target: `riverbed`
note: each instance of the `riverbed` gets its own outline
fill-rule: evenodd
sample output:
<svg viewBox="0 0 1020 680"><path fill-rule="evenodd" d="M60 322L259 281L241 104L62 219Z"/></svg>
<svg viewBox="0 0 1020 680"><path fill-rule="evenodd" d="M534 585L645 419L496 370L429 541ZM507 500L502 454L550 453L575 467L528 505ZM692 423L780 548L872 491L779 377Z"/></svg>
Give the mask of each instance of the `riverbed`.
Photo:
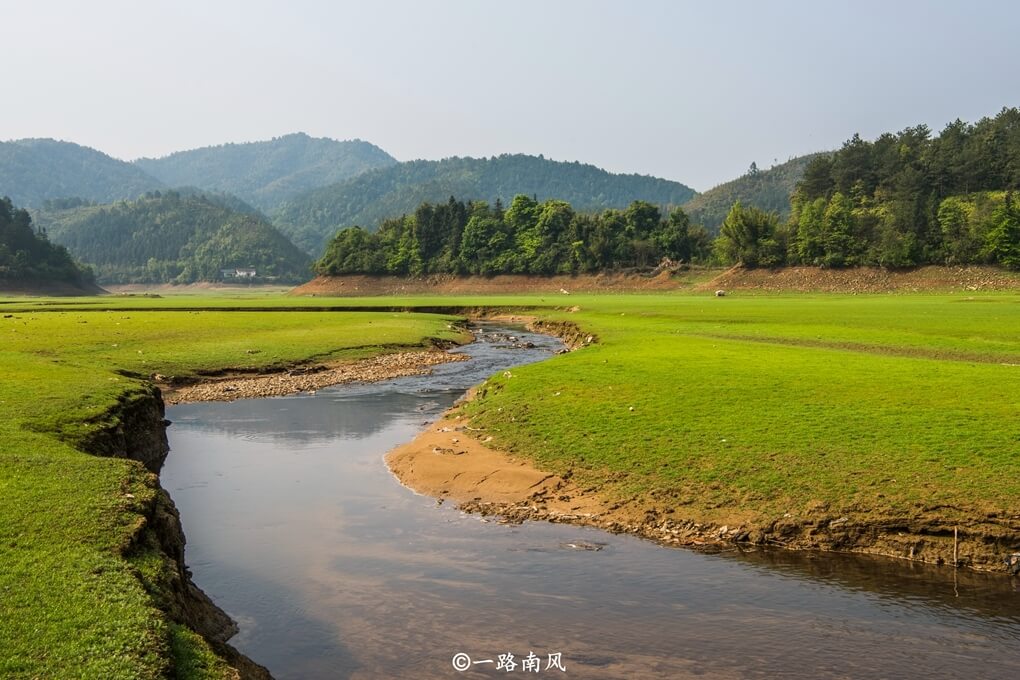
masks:
<svg viewBox="0 0 1020 680"><path fill-rule="evenodd" d="M171 453L160 477L180 510L187 541L186 559L198 584L240 624L232 644L280 678L396 678L487 677L505 674L509 659L515 674L539 664L539 674L583 678L712 678L1015 677L1020 671L1020 580L876 558L773 551L735 551L708 555L590 529L541 523L506 525L467 514L401 487L384 465L385 452L411 439L473 386L495 372L550 357L561 345L554 339L513 329L484 327L476 342L459 349L472 360L436 366L432 376L413 376L380 383L336 387L288 397L179 405L169 408Z"/></svg>

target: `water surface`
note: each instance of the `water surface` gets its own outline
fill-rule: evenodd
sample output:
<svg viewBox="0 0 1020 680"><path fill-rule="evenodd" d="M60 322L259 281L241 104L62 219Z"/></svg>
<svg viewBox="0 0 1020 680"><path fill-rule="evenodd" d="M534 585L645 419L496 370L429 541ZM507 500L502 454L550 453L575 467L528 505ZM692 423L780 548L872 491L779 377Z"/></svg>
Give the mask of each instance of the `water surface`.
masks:
<svg viewBox="0 0 1020 680"><path fill-rule="evenodd" d="M513 330L520 342L534 342L534 349L510 349L505 338L482 333L482 340L462 349L473 361L439 366L432 377L410 377L379 384L330 388L311 395L170 407L170 453L161 479L179 507L188 542L186 556L197 584L241 624L233 644L281 678L480 678L506 674L495 667L500 655L514 654L516 675L529 651L542 660L540 675L588 678L893 678L1006 678L1020 675L1020 599L1015 580L877 559L769 551L705 555L590 529L540 523L509 526L466 515L401 487L384 467L383 455L408 440L471 387L498 370L549 357L559 342ZM483 662L458 673L450 662L457 652ZM560 653L565 672L547 668L551 653ZM584 543L603 549L577 550Z"/></svg>

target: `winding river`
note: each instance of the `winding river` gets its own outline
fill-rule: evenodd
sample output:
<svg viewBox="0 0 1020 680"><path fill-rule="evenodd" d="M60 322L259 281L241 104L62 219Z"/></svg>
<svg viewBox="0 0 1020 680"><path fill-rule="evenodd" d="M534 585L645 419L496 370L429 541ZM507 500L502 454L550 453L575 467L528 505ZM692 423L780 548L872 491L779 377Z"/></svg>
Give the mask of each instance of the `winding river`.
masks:
<svg viewBox="0 0 1020 680"><path fill-rule="evenodd" d="M180 405L169 408L171 452L160 477L179 508L188 542L186 556L196 583L241 624L233 645L281 678L479 678L506 675L510 653L514 676L539 663L539 676L590 678L1004 678L1020 676L1020 580L871 558L772 551L734 551L711 556L590 529L540 523L511 526L470 516L403 488L384 466L383 455L408 440L471 387L497 371L549 357L560 345L552 338L510 330L533 349L512 348L493 328L483 328L477 342L459 349L473 360L437 366L432 376L326 389L293 397Z"/></svg>

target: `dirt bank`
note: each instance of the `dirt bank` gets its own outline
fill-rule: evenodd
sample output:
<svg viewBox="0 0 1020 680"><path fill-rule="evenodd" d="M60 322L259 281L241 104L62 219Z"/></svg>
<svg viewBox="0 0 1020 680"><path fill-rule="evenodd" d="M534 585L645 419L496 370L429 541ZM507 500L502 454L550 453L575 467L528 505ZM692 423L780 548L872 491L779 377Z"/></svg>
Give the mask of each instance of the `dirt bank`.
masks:
<svg viewBox="0 0 1020 680"><path fill-rule="evenodd" d="M213 650L232 667L235 677L241 680L273 680L268 670L237 651L227 641L238 631L235 622L194 584L184 560L185 537L178 512L168 494L161 488L157 474L168 451L164 404L157 389L147 386L124 396L112 410L95 421L100 427L85 439L73 442L84 451L93 455L127 458L143 464L150 472L146 478L147 493L134 496L138 517L134 534L121 551L126 559L143 555L154 555L163 563L163 569L136 572L158 608L173 622L186 626L203 637Z"/></svg>
<svg viewBox="0 0 1020 680"><path fill-rule="evenodd" d="M701 515L663 499L644 497L616 498L600 488L581 488L570 479L569 473L559 476L537 468L527 461L487 447L486 433L476 430L454 409L413 441L390 452L385 459L391 471L404 484L416 492L457 503L462 510L500 518L508 523L536 520L592 526L615 533L632 533L664 544L714 551L738 544L767 545L790 549L864 553L936 564L952 564L983 571L1006 571L1006 559L1020 547L1020 517L999 517L949 508L920 508L894 516L857 509L812 508L809 513L772 518L759 516L750 508L722 509Z"/></svg>
<svg viewBox="0 0 1020 680"><path fill-rule="evenodd" d="M107 284L103 287L111 294L119 295L170 294L184 294L188 293L201 294L212 292L244 294L252 293L265 294L282 294L291 290L292 286L275 284L232 284L209 282L198 282L187 284L142 284L138 283L126 284Z"/></svg>
<svg viewBox="0 0 1020 680"><path fill-rule="evenodd" d="M438 295L499 295L532 294L563 296L573 293L656 292L678 291L711 292L720 289L731 291L864 293L1020 290L1020 273L989 266L925 266L910 269L892 270L875 267L824 269L813 267L788 267L776 269L747 269L735 267L728 270L696 268L674 272L664 271L657 274L607 273L592 275L542 277L518 275L503 275L491 277L443 275L417 279L388 276L353 275L333 277L319 277L290 291L294 295L325 296L389 296L433 294Z"/></svg>
<svg viewBox="0 0 1020 680"><path fill-rule="evenodd" d="M862 267L842 269L822 269L814 267L788 267L776 269L749 269L735 267L694 288L700 291L712 291L720 289L730 291L858 293L927 292L1020 290L1020 274L989 266L925 266L903 270L891 270L874 267Z"/></svg>
<svg viewBox="0 0 1020 680"><path fill-rule="evenodd" d="M535 294L563 296L575 293L643 291L651 292L690 289L696 282L703 281L714 273L710 270L693 270L674 274L665 271L653 276L637 274L609 273L590 275L540 277L520 275L501 275L492 277L441 275L424 278L409 278L390 276L351 275L332 277L319 277L290 291L292 295L327 296L392 296L429 294L442 295L490 295Z"/></svg>
<svg viewBox="0 0 1020 680"><path fill-rule="evenodd" d="M153 380L161 386L166 402L172 404L199 401L223 401L284 395L317 390L327 386L357 382L374 382L402 376L427 374L433 365L467 359L463 355L451 354L438 349L390 353L352 362L337 362L292 368L269 373L244 374L227 372L222 375L204 377L201 381L191 384L181 384L173 377L154 375Z"/></svg>

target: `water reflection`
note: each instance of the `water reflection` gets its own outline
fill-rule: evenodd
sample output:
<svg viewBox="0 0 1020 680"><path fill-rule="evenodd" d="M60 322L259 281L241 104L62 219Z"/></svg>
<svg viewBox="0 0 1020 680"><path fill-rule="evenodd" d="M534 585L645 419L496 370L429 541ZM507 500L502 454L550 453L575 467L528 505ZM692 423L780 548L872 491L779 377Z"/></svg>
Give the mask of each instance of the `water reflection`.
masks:
<svg viewBox="0 0 1020 680"><path fill-rule="evenodd" d="M221 434L246 441L275 443L285 447L300 448L329 442L344 438L364 438L377 433L384 428L394 419L417 413L427 415L419 409L422 398L412 394L386 393L382 394L363 394L356 398L345 396L330 398L325 395L299 395L294 397L257 399L232 402L219 408L216 419L208 419L208 404L184 404L173 408L173 419L177 429L212 434ZM457 397L452 395L442 403L451 404Z"/></svg>
<svg viewBox="0 0 1020 680"><path fill-rule="evenodd" d="M481 659L561 652L570 677L596 678L769 677L1006 677L1020 672L1020 599L1008 579L960 573L954 594L952 572L885 560L769 551L711 556L660 547L638 539L568 526L536 524L513 527L487 523L399 487L385 468L381 457L453 402L466 388L515 363L549 357L556 344L536 336L534 350L506 350L481 342L467 348L475 360L441 366L433 378L402 378L385 384L328 389L311 396L180 406L170 409L172 449L162 479L181 510L188 541L187 558L198 583L241 623L236 645L282 678L491 677L496 671L486 664L457 675L449 662L456 651ZM567 550L562 545L580 540L607 544L598 552Z"/></svg>

